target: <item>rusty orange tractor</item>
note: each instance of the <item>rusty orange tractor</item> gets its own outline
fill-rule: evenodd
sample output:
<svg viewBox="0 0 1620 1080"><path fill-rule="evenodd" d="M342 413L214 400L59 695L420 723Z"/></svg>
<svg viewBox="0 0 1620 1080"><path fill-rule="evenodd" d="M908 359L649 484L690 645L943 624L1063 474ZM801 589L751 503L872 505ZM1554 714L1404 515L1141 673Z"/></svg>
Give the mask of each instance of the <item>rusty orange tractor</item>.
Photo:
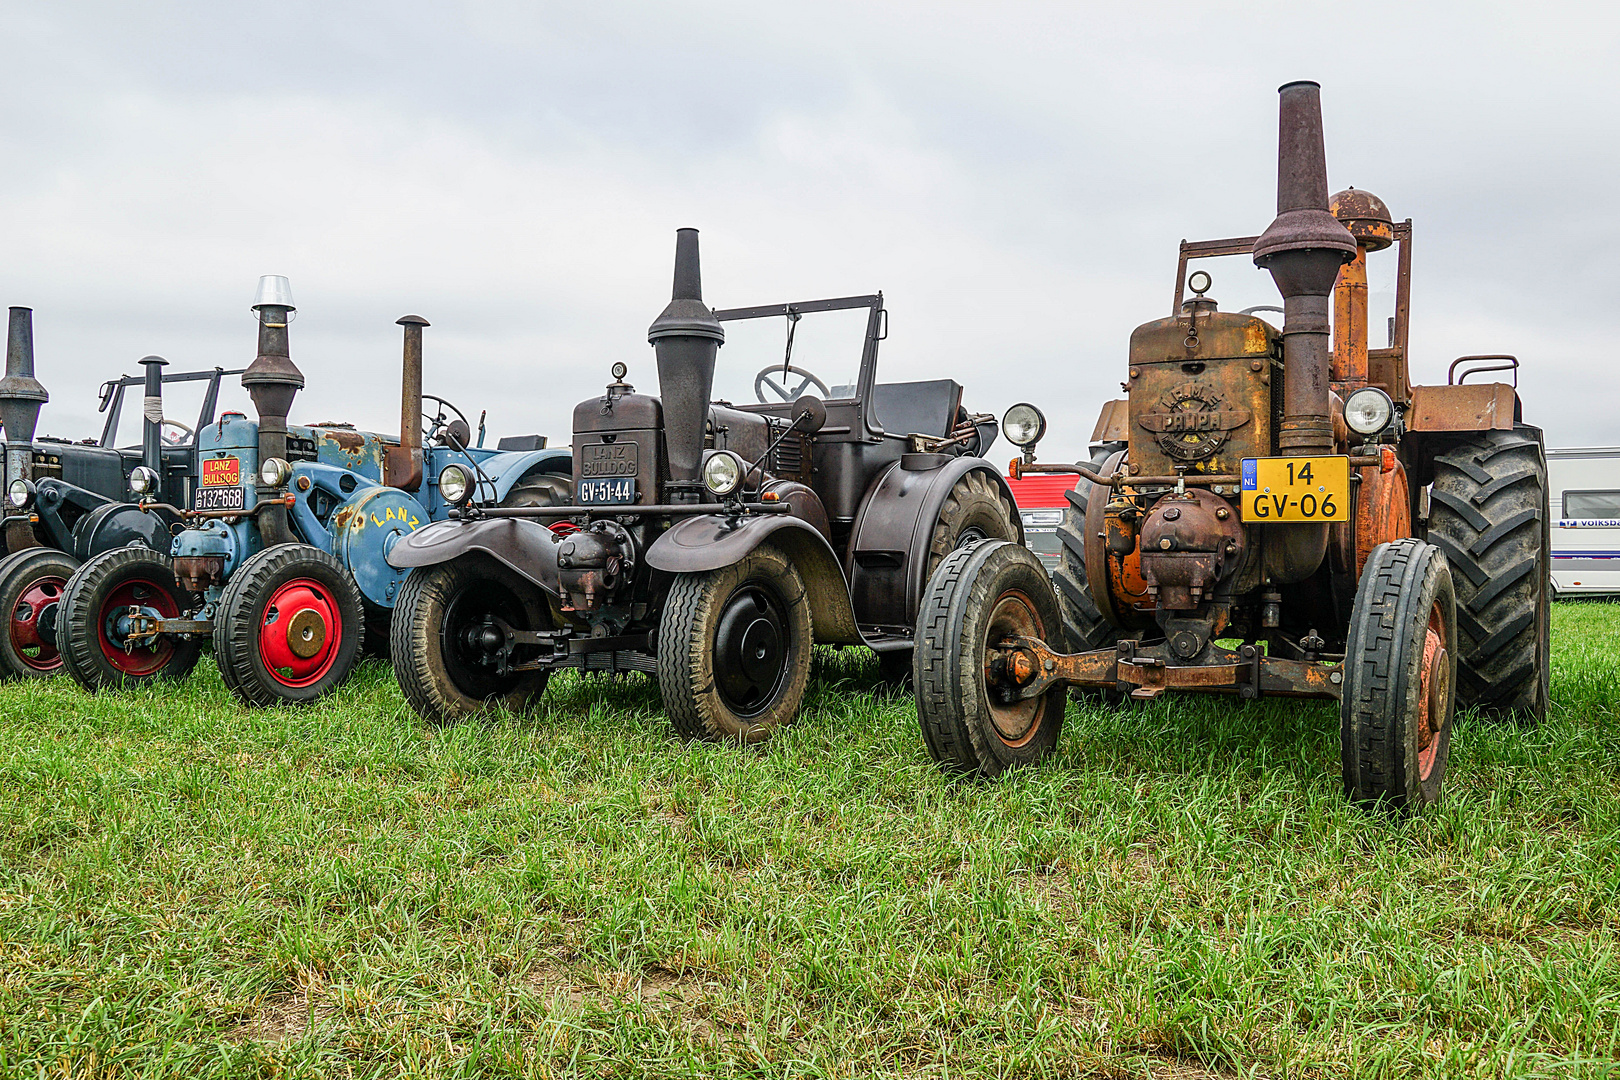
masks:
<svg viewBox="0 0 1620 1080"><path fill-rule="evenodd" d="M1452 364L1447 386L1411 386L1408 358L1411 222L1396 223L1376 196L1352 188L1328 200L1318 84L1298 81L1281 87L1278 216L1260 237L1182 244L1173 313L1132 333L1125 398L1105 405L1092 442L1124 446L1091 467L1035 464L1033 450L1046 422L1031 405L1010 408L1003 429L1025 452L1013 472L1078 472L1059 533L1063 551L1051 586L1037 557L1016 544L992 541L952 553L936 571L919 614L914 674L922 733L933 756L950 770L988 775L1041 758L1057 744L1068 687L1082 695L1147 700L1171 689L1339 699L1344 790L1355 801L1401 809L1438 800L1456 706L1536 718L1547 708L1549 622L1547 484L1542 432L1523 423L1512 356L1465 357ZM1254 314L1218 311L1207 272L1185 273L1193 258L1246 253L1271 275L1283 298L1281 329ZM1366 256L1393 247L1398 258L1396 310L1389 348L1369 350ZM1515 384L1465 382L1473 372L1512 369Z"/></svg>

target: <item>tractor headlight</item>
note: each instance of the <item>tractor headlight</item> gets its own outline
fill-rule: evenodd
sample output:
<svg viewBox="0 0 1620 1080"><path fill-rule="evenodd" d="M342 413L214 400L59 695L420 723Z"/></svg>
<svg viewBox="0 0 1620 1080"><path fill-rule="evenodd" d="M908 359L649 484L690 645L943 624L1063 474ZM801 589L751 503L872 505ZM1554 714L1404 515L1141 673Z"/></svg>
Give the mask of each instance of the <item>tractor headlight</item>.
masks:
<svg viewBox="0 0 1620 1080"><path fill-rule="evenodd" d="M1384 430L1390 423L1394 414L1393 401L1383 390L1368 386L1354 391L1345 399L1344 414L1346 423L1351 430L1363 436L1373 436Z"/></svg>
<svg viewBox="0 0 1620 1080"><path fill-rule="evenodd" d="M140 496L154 495L159 490L160 478L156 471L146 466L137 466L132 471L129 478L129 487L132 492Z"/></svg>
<svg viewBox="0 0 1620 1080"><path fill-rule="evenodd" d="M456 505L462 505L467 501L473 490L473 482L468 470L460 465L453 464L445 467L441 472L438 479L438 487L441 495L446 501Z"/></svg>
<svg viewBox="0 0 1620 1080"><path fill-rule="evenodd" d="M19 478L12 481L8 490L8 502L17 509L26 509L33 504L35 497L35 487L31 482L25 479Z"/></svg>
<svg viewBox="0 0 1620 1080"><path fill-rule="evenodd" d="M271 488L280 488L287 483L291 475L291 466L287 461L273 456L264 460L260 467L259 480L263 486Z"/></svg>
<svg viewBox="0 0 1620 1080"><path fill-rule="evenodd" d="M715 451L705 462L703 468L703 478L706 488L715 495L723 497L732 494L741 484L744 468L740 458L731 451Z"/></svg>
<svg viewBox="0 0 1620 1080"><path fill-rule="evenodd" d="M1004 415L1002 422L1002 430L1005 437L1012 443L1020 447L1028 447L1036 444L1046 431L1046 419L1039 409L1029 403L1019 403L1009 408Z"/></svg>

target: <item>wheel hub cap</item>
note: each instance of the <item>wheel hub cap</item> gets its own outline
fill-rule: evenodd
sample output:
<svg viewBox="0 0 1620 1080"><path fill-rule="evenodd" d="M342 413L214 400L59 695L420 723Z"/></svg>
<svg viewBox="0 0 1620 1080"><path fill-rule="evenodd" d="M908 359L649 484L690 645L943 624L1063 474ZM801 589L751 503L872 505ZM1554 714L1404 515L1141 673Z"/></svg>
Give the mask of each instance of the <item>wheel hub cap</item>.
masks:
<svg viewBox="0 0 1620 1080"><path fill-rule="evenodd" d="M335 597L324 585L311 579L296 579L281 586L275 591L266 607L257 638L261 659L273 679L285 686L300 687L311 685L326 675L335 663L343 638L341 619Z"/></svg>
<svg viewBox="0 0 1620 1080"><path fill-rule="evenodd" d="M1420 778L1427 780L1432 774L1442 739L1443 730L1448 718L1450 694L1450 667L1444 632L1444 623L1437 610L1432 613L1425 634L1423 656L1420 671L1417 732L1418 769Z"/></svg>
<svg viewBox="0 0 1620 1080"><path fill-rule="evenodd" d="M1045 694L1024 700L1015 698L1017 689L1035 675L1032 659L1020 650L1011 650L999 664L994 659L999 644L1015 637L1045 638L1045 632L1032 601L1021 592L1014 590L1000 596L991 610L985 641L985 681L990 717L998 735L1009 746L1020 746L1035 734L1042 716ZM1004 691L1011 700L1002 701Z"/></svg>
<svg viewBox="0 0 1620 1080"><path fill-rule="evenodd" d="M714 661L717 686L728 706L740 715L754 715L764 711L772 701L783 677L787 653L784 614L772 597L759 587L745 586L728 600L720 618L716 636Z"/></svg>

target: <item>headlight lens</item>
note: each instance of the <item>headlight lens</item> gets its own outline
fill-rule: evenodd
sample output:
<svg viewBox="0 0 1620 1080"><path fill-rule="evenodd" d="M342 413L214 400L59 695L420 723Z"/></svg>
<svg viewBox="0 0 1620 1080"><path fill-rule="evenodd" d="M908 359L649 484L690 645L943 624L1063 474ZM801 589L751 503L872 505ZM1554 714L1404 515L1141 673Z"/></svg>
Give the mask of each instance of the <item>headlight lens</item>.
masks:
<svg viewBox="0 0 1620 1080"><path fill-rule="evenodd" d="M158 490L160 478L155 470L145 466L137 466L132 471L129 478L129 489L136 494L143 496L155 494Z"/></svg>
<svg viewBox="0 0 1620 1080"><path fill-rule="evenodd" d="M1002 423L1003 434L1013 444L1022 447L1034 445L1044 435L1046 428L1046 420L1039 409L1029 403L1019 403L1009 408L1004 415Z"/></svg>
<svg viewBox="0 0 1620 1080"><path fill-rule="evenodd" d="M726 496L735 491L741 483L743 472L743 464L736 455L728 451L717 451L708 458L703 467L703 477L705 485L710 492L718 496Z"/></svg>
<svg viewBox="0 0 1620 1080"><path fill-rule="evenodd" d="M284 486L288 481L291 475L291 466L287 461L274 457L266 459L261 465L259 477L261 483L266 487L277 488Z"/></svg>
<svg viewBox="0 0 1620 1080"><path fill-rule="evenodd" d="M1364 436L1372 436L1384 430L1392 420L1394 411L1391 399L1384 391L1375 387L1364 387L1351 393L1345 401L1344 412L1346 424L1355 432Z"/></svg>
<svg viewBox="0 0 1620 1080"><path fill-rule="evenodd" d="M8 490L8 500L13 507L20 509L28 507L33 501L35 493L34 485L25 479L19 478L12 481Z"/></svg>
<svg viewBox="0 0 1620 1080"><path fill-rule="evenodd" d="M466 501L472 489L472 479L465 467L458 465L448 465L439 474L438 485L441 496L448 502L459 505Z"/></svg>

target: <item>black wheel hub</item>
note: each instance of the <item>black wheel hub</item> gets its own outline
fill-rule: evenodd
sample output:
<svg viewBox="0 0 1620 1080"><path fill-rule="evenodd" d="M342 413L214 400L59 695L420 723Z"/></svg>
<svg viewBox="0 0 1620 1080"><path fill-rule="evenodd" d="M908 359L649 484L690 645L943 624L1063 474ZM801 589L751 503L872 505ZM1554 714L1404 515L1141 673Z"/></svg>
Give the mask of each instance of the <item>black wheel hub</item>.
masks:
<svg viewBox="0 0 1620 1080"><path fill-rule="evenodd" d="M757 584L744 584L727 599L719 620L716 634L714 660L716 684L725 703L737 715L747 717L764 712L773 702L785 677L789 642L785 610L773 593Z"/></svg>
<svg viewBox="0 0 1620 1080"><path fill-rule="evenodd" d="M987 538L986 532L978 526L968 526L962 530L957 539L955 547L959 549L970 546Z"/></svg>

